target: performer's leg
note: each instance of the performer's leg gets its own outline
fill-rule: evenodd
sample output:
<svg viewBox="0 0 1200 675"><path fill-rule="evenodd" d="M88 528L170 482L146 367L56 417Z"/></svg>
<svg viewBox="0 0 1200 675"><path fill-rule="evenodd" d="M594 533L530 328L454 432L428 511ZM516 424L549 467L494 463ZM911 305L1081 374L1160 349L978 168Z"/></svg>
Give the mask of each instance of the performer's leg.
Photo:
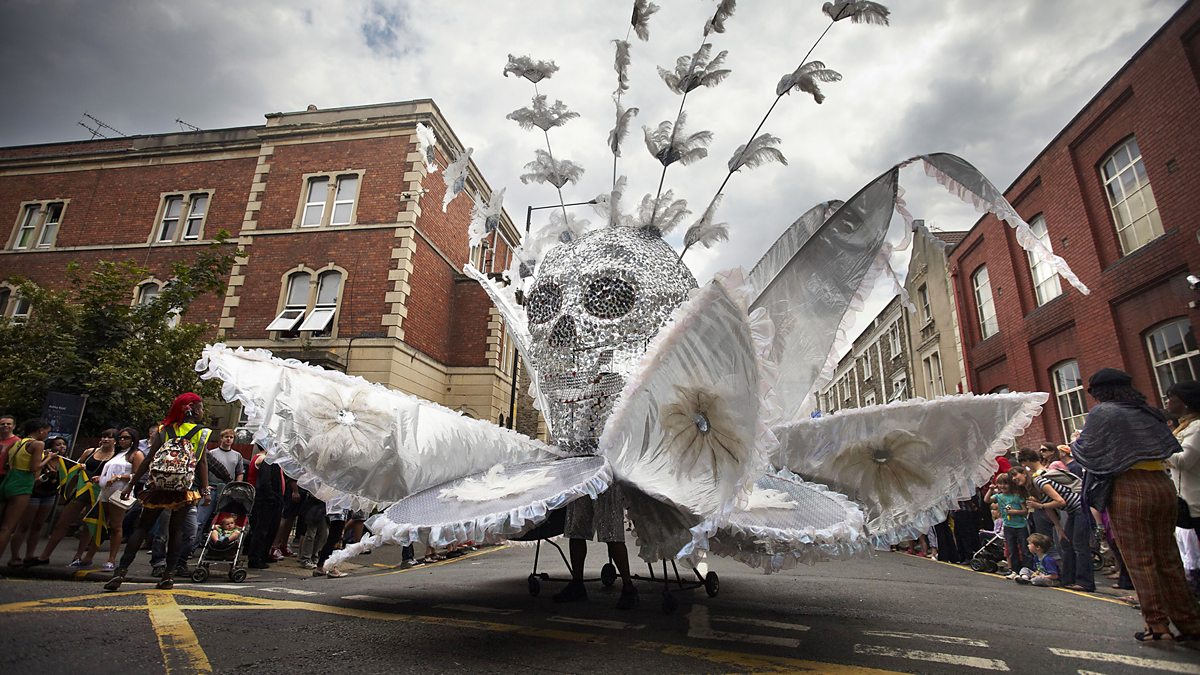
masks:
<svg viewBox="0 0 1200 675"><path fill-rule="evenodd" d="M571 565L571 574L574 581L582 582L587 552L587 539L573 538L569 540L569 549Z"/></svg>

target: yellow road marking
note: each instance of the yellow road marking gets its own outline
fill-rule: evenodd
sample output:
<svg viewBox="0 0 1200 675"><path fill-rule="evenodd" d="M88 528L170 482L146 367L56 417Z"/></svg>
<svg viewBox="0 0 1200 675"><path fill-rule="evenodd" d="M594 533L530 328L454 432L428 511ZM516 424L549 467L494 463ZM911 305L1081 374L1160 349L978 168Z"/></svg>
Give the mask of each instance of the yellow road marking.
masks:
<svg viewBox="0 0 1200 675"><path fill-rule="evenodd" d="M171 593L147 593L146 598L151 621L156 632L167 675L201 673L212 673L212 667L199 643L198 638Z"/></svg>
<svg viewBox="0 0 1200 675"><path fill-rule="evenodd" d="M712 662L741 671L780 672L790 673L799 672L809 672L836 675L889 675L899 672L865 667L818 662L782 657L765 656L746 653L643 641L633 644L635 648L659 653L670 656L684 656Z"/></svg>
<svg viewBox="0 0 1200 675"><path fill-rule="evenodd" d="M428 563L417 567L413 567L406 569L402 569L370 575L372 577L404 573L416 570L421 570L450 564L509 548L507 545L503 545L479 550L456 557L433 563Z"/></svg>
<svg viewBox="0 0 1200 675"><path fill-rule="evenodd" d="M0 613L18 612L41 605L70 603L75 602L80 602L102 598L107 599L130 596L145 593L144 589L121 592L105 592L85 595L16 602L0 605Z"/></svg>
<svg viewBox="0 0 1200 675"><path fill-rule="evenodd" d="M1098 594L1084 592L1058 587L1049 587L1050 590L1055 590L1080 596L1089 599L1107 602L1120 605L1124 607L1130 607L1127 603ZM1005 578L991 573L983 572L979 572L969 567L964 567L951 563L921 556L907 556L923 559L964 571L1003 581L1007 581Z"/></svg>

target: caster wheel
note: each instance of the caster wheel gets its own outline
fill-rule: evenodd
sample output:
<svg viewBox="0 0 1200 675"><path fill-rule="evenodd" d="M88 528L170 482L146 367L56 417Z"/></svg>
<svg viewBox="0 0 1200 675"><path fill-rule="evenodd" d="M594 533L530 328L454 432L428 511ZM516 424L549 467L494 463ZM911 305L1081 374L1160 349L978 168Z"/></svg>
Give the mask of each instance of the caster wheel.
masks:
<svg viewBox="0 0 1200 675"><path fill-rule="evenodd" d="M243 568L237 568L229 572L229 580L235 583L240 583L244 582L247 576L247 571Z"/></svg>
<svg viewBox="0 0 1200 675"><path fill-rule="evenodd" d="M975 558L970 561L970 566L974 571L981 572L989 571L989 561L979 558Z"/></svg>
<svg viewBox="0 0 1200 675"><path fill-rule="evenodd" d="M202 583L206 582L209 576L209 571L207 566L197 566L192 572L190 576L193 581L197 583Z"/></svg>
<svg viewBox="0 0 1200 675"><path fill-rule="evenodd" d="M547 581L550 579L550 575L547 573L542 572L538 575L542 581Z"/></svg>
<svg viewBox="0 0 1200 675"><path fill-rule="evenodd" d="M537 575L532 574L527 578L529 595L537 597L540 593L541 587L541 581Z"/></svg>
<svg viewBox="0 0 1200 675"><path fill-rule="evenodd" d="M665 614L672 614L677 608L678 602L674 596L668 592L664 592L663 596L662 609Z"/></svg>
<svg viewBox="0 0 1200 675"><path fill-rule="evenodd" d="M719 594L720 582L717 573L711 571L705 576L704 583L704 587L708 597L715 597Z"/></svg>
<svg viewBox="0 0 1200 675"><path fill-rule="evenodd" d="M617 576L617 571L615 567L612 563L606 563L601 570L600 578L604 587L611 587L615 583Z"/></svg>

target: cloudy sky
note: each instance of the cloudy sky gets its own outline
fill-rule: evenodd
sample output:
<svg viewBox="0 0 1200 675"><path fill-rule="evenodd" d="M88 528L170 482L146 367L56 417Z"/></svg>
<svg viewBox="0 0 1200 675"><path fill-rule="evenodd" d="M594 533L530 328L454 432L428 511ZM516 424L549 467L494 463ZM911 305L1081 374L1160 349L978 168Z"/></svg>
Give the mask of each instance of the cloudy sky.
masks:
<svg viewBox="0 0 1200 675"><path fill-rule="evenodd" d="M605 141L613 119L613 40L627 37L631 0L409 2L402 0L180 0L3 0L0 4L0 55L10 103L0 107L0 146L88 138L78 122L85 111L129 135L178 131L177 117L205 129L260 124L265 113L426 98L434 98L493 186L508 187L507 210L519 222L527 205L549 205L557 199L552 188L520 184L522 167L544 143L541 133L524 132L504 115L530 101L531 83L501 74L509 53L556 61L561 70L540 89L582 115L550 135L555 157L574 159L589 170L579 184L565 191L568 201L585 201L608 189L613 166ZM964 156L1003 189L1183 2L1179 0L907 0L893 3L890 27L836 23L812 55L845 77L823 87L828 98L822 106L800 92L784 98L763 129L782 138L789 166L770 165L733 177L720 216L731 224L730 242L687 258L701 280L722 267L752 264L787 225L815 202L848 197L888 167L918 152L947 151ZM701 211L724 176L726 159L746 140L773 99L776 82L795 68L827 24L819 0L741 0L724 34L709 36L715 50L727 50L731 76L716 88L697 90L688 97L689 129L714 131L709 158L689 167L671 166L665 183ZM658 0L664 9L650 19L650 42L633 41L632 88L622 101L641 110L623 150L619 172L629 175L631 201L656 188L661 168L644 148L640 127L673 118L679 103L655 72L696 49L716 0ZM911 211L944 230L967 229L977 216L939 188L924 188L919 174L909 174Z"/></svg>

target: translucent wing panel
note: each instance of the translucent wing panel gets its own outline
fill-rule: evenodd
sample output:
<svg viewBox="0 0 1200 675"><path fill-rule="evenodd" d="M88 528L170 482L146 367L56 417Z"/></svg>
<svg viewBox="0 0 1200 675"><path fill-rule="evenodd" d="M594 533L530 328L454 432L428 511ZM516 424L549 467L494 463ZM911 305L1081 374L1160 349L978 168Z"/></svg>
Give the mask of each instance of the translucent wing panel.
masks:
<svg viewBox="0 0 1200 675"><path fill-rule="evenodd" d="M498 463L520 463L551 457L546 445L484 421L471 419L445 407L357 378L294 361L277 359L264 350L232 350L221 344L206 347L197 366L202 378L223 380L222 394L226 401L239 400L246 408L256 441L269 449L271 458L321 498L346 495L362 503L389 503L426 488L486 469Z"/></svg>
<svg viewBox="0 0 1200 675"><path fill-rule="evenodd" d="M919 399L886 405L846 410L830 416L786 424L773 429L781 444L772 463L839 491L861 504L868 515L867 530L876 544L889 545L925 532L988 480L997 468L995 458L1005 452L1039 413L1048 396L1044 393L1012 393L982 396L962 395L927 401Z"/></svg>
<svg viewBox="0 0 1200 675"><path fill-rule="evenodd" d="M759 411L758 365L744 307L737 305L716 281L698 291L676 313L651 344L638 369L629 379L600 439L600 451L613 464L615 476L645 493L691 515L709 516L729 510L738 494L747 490L756 466L761 466L754 440Z"/></svg>

